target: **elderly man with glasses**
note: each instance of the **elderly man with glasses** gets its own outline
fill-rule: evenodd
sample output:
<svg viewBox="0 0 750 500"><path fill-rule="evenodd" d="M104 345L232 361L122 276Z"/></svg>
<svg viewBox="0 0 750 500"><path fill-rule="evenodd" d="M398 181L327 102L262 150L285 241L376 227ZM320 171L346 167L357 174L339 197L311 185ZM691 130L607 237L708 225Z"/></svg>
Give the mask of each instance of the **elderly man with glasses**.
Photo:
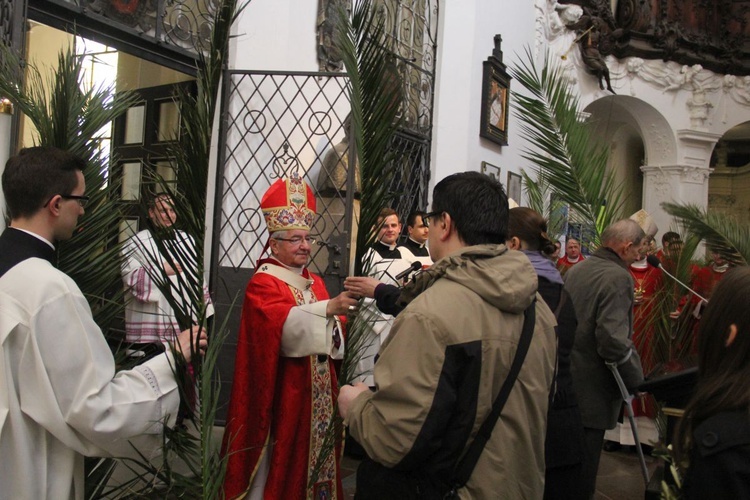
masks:
<svg viewBox="0 0 750 500"><path fill-rule="evenodd" d="M267 245L271 255L260 260L246 290L237 345L234 377L224 437L224 452L228 459L224 491L225 498L235 498L247 493L247 498L318 498L343 499L339 462L341 456L340 443L336 443L336 451L327 455L319 466L317 480L311 484L311 475L326 437L326 430L335 408L338 383L333 360L342 358L344 345L339 316L356 309L357 301L347 291L330 300L323 280L306 268L314 241L309 234L315 215L315 198L310 188L297 175L274 183L261 199L261 207L270 235Z"/></svg>

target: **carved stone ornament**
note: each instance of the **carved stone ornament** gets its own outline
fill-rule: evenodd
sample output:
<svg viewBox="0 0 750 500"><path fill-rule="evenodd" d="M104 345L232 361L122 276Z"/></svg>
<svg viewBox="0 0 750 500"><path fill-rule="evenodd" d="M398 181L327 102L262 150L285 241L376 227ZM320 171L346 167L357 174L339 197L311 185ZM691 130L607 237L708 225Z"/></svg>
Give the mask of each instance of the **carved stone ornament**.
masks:
<svg viewBox="0 0 750 500"><path fill-rule="evenodd" d="M671 195L672 189L671 187L670 176L662 167L642 166L641 169L644 175L644 185L650 186L653 191L654 195L661 199L668 199Z"/></svg>
<svg viewBox="0 0 750 500"><path fill-rule="evenodd" d="M686 183L697 184L702 184L706 182L709 177L711 170L706 168L698 167L683 167L681 175L681 180Z"/></svg>

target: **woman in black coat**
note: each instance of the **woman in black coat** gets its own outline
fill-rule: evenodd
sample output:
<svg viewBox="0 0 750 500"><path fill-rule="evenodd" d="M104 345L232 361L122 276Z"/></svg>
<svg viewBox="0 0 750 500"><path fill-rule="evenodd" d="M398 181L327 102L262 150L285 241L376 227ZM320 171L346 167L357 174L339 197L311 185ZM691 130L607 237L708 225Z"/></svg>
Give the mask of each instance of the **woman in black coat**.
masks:
<svg viewBox="0 0 750 500"><path fill-rule="evenodd" d="M675 446L679 464L690 461L683 483L683 493L685 499L722 498L750 498L750 268L744 266L730 269L717 285L700 321L697 335L699 368L696 390L676 430Z"/></svg>
<svg viewBox="0 0 750 500"><path fill-rule="evenodd" d="M556 375L551 392L545 448L546 473L544 499L580 499L580 475L583 452L583 426L574 391L570 368L570 354L573 344L577 324L574 307L564 287L562 277L549 257L555 250L554 243L547 237L547 222L538 212L525 207L518 207L510 210L508 239L507 244L511 249L519 250L526 254L537 272L539 284L538 291L551 310L555 313L558 323L556 330L558 338L557 364Z"/></svg>

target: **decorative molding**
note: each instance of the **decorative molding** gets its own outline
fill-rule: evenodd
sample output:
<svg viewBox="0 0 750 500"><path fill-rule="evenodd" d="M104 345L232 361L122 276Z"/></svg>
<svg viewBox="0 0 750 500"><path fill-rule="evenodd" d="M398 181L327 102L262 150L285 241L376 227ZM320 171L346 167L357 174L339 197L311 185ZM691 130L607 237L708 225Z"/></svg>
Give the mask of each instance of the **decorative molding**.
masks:
<svg viewBox="0 0 750 500"><path fill-rule="evenodd" d="M693 184L702 184L706 183L713 169L697 167L687 166L682 168L682 172L680 177L681 181L686 183Z"/></svg>
<svg viewBox="0 0 750 500"><path fill-rule="evenodd" d="M707 167L687 165L644 166L640 168L644 176L644 181L647 179L654 184L655 189L659 195L668 194L671 192L671 185L673 180L678 180L683 183L696 184L702 184L706 182L713 170Z"/></svg>
<svg viewBox="0 0 750 500"><path fill-rule="evenodd" d="M640 166L640 168L644 176L644 186L651 187L655 195L656 195L661 199L667 199L671 197L672 189L670 178L671 176L667 173L663 167L649 166Z"/></svg>
<svg viewBox="0 0 750 500"><path fill-rule="evenodd" d="M672 142L662 127L652 122L649 126L649 136L653 138L653 142L656 146L659 158L654 158L652 159L658 162L663 162L673 154L672 147Z"/></svg>

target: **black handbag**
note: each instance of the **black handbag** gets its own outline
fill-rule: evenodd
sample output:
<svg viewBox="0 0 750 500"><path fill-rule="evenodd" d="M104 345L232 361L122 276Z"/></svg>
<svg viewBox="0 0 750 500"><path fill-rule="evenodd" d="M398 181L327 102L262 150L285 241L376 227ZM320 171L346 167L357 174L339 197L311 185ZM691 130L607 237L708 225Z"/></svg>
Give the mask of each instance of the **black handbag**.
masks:
<svg viewBox="0 0 750 500"><path fill-rule="evenodd" d="M536 299L524 312L524 321L521 337L508 375L495 400L491 411L483 423L466 452L461 458L455 468L450 481L445 482L422 470L402 471L386 467L368 458L362 461L357 471L357 489L354 500L376 500L397 498L405 500L430 499L458 499L458 490L467 483L486 444L489 439L521 369L530 345L535 323Z"/></svg>

